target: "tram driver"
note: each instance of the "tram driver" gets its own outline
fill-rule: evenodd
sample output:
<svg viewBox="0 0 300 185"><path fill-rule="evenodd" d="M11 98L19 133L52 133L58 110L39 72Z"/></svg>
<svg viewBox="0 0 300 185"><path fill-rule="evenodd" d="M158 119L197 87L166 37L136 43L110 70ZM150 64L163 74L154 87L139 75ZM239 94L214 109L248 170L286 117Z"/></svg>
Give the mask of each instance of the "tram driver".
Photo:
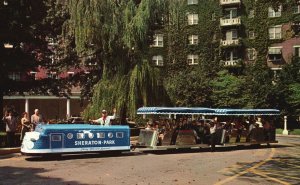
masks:
<svg viewBox="0 0 300 185"><path fill-rule="evenodd" d="M99 124L103 126L110 126L111 124L111 120L116 118L116 108L113 109L113 114L112 116L108 116L107 113L107 111L106 110L102 110L101 115L102 113L102 117L98 119L94 120L91 120L92 123Z"/></svg>

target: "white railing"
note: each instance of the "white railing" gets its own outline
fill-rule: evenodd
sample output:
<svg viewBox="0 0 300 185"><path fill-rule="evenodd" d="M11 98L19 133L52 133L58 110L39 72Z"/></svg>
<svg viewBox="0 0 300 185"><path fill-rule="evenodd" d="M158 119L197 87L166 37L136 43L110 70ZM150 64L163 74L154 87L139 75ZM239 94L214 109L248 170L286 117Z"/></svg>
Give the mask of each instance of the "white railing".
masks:
<svg viewBox="0 0 300 185"><path fill-rule="evenodd" d="M222 61L224 62L224 66L234 66L238 64L239 60L231 60L229 61Z"/></svg>
<svg viewBox="0 0 300 185"><path fill-rule="evenodd" d="M221 40L221 46L227 46L234 45L238 45L239 43L239 39L236 39L232 40Z"/></svg>
<svg viewBox="0 0 300 185"><path fill-rule="evenodd" d="M236 4L240 4L241 2L241 0L220 0L220 4L223 5Z"/></svg>
<svg viewBox="0 0 300 185"><path fill-rule="evenodd" d="M241 24L241 18L239 17L235 18L228 19L222 18L220 20L220 25L223 26L239 25Z"/></svg>

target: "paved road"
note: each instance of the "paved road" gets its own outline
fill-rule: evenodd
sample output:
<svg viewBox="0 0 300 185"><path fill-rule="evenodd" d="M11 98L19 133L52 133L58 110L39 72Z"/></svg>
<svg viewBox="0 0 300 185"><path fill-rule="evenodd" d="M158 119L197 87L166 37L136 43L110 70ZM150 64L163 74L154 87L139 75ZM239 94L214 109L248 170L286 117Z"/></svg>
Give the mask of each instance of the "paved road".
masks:
<svg viewBox="0 0 300 185"><path fill-rule="evenodd" d="M300 138L287 138L279 137L279 144L274 145L270 148L265 147L259 148L232 148L220 149L216 152L212 153L207 150L199 150L176 152L166 152L144 153L136 152L119 155L113 154L104 154L67 155L57 159L44 159L37 157L25 157L18 154L3 156L0 157L0 184L97 184L119 184L157 185L176 184L180 185L191 184L214 184L218 185L225 184L236 184L240 185L257 184L265 185L272 184L300 184Z"/></svg>

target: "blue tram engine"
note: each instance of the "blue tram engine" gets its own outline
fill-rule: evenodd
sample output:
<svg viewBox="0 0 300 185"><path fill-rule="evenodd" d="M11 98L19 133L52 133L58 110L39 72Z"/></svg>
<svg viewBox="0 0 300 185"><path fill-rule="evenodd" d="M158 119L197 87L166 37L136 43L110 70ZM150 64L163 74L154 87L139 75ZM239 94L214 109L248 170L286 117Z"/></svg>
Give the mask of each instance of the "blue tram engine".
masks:
<svg viewBox="0 0 300 185"><path fill-rule="evenodd" d="M21 148L21 152L28 155L33 154L68 153L86 152L109 151L126 151L130 150L130 130L128 126L104 126L83 124L77 125L67 124L65 125L39 125L34 132L27 132L24 138Z"/></svg>

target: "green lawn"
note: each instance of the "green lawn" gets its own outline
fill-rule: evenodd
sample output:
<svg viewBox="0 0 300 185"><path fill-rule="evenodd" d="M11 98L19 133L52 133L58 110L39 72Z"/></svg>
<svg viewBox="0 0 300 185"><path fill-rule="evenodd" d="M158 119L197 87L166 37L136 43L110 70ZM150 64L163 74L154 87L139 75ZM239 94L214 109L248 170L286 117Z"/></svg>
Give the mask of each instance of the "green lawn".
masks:
<svg viewBox="0 0 300 185"><path fill-rule="evenodd" d="M293 130L289 130L289 135L300 135L300 129L295 129ZM283 130L284 129L276 129L276 134L282 134Z"/></svg>
<svg viewBox="0 0 300 185"><path fill-rule="evenodd" d="M291 131L288 133L291 135L300 135L300 129L295 129Z"/></svg>

